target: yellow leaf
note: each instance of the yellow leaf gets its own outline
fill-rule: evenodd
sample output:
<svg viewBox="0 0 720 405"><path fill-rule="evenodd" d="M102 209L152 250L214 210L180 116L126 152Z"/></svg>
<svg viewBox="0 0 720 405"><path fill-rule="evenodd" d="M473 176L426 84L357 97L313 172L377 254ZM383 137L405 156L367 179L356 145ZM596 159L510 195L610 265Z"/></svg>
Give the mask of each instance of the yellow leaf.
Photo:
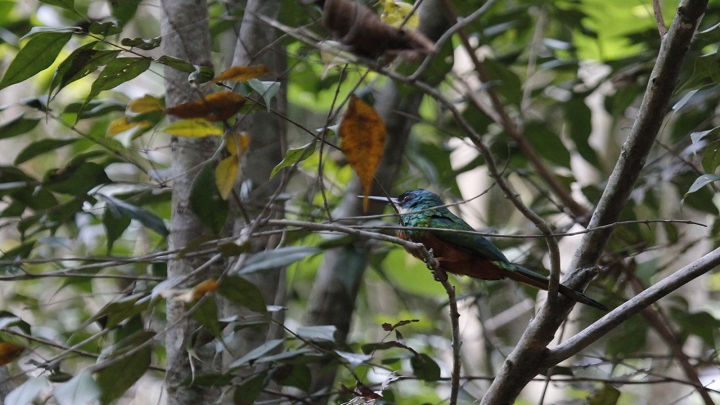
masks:
<svg viewBox="0 0 720 405"><path fill-rule="evenodd" d="M112 121L108 127L107 132L107 136L112 137L129 130L138 129L143 129L152 126L152 122L148 121L144 121L136 122L130 121L128 117L126 116L113 121Z"/></svg>
<svg viewBox="0 0 720 405"><path fill-rule="evenodd" d="M0 342L0 366L6 365L15 360L21 355L25 348L26 347L5 342Z"/></svg>
<svg viewBox="0 0 720 405"><path fill-rule="evenodd" d="M257 65L255 66L233 66L218 75L212 79L212 82L217 83L223 81L230 81L241 82L268 75L270 73L268 68L263 65Z"/></svg>
<svg viewBox="0 0 720 405"><path fill-rule="evenodd" d="M417 11L414 12L404 24L403 23L408 15L413 10L413 5L399 0L384 0L384 9L381 15L381 20L390 25L400 28L416 29L419 24L419 17Z"/></svg>
<svg viewBox="0 0 720 405"><path fill-rule="evenodd" d="M247 132L242 131L230 133L227 139L226 144L226 148L230 154L234 156L238 156L242 155L246 152L250 142L250 138Z"/></svg>
<svg viewBox="0 0 720 405"><path fill-rule="evenodd" d="M370 193L373 178L384 152L386 132L385 124L374 109L359 98L352 95L348 108L339 126L339 133L342 140L342 151L357 174L363 188L364 200L362 205L366 211L369 202L367 197Z"/></svg>
<svg viewBox="0 0 720 405"><path fill-rule="evenodd" d="M131 100L127 108L127 112L135 114L139 114L158 111L163 111L164 108L160 99L151 95L144 95L143 97Z"/></svg>
<svg viewBox="0 0 720 405"><path fill-rule="evenodd" d="M166 109L166 113L182 118L203 118L210 121L222 121L231 117L240 110L246 101L246 97L231 91L222 91L207 95L192 102L180 104L176 106Z"/></svg>
<svg viewBox="0 0 720 405"><path fill-rule="evenodd" d="M163 129L165 132L171 135L185 137L204 137L214 135L223 135L223 130L207 120L200 118L195 119L179 120L172 123Z"/></svg>
<svg viewBox="0 0 720 405"><path fill-rule="evenodd" d="M239 158L235 154L224 159L219 162L215 172L215 177L216 185L223 199L226 200L233 188L239 172Z"/></svg>

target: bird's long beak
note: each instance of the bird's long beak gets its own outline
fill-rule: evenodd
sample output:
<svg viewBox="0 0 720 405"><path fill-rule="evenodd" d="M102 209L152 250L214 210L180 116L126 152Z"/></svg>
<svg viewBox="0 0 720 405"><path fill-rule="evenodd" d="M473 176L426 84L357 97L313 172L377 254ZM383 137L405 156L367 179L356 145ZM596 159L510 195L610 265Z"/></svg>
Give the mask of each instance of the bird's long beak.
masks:
<svg viewBox="0 0 720 405"><path fill-rule="evenodd" d="M371 200L379 201L388 204L398 204L399 202L396 198L392 197L378 196L368 196L367 198ZM364 196L359 195L358 197L363 198Z"/></svg>

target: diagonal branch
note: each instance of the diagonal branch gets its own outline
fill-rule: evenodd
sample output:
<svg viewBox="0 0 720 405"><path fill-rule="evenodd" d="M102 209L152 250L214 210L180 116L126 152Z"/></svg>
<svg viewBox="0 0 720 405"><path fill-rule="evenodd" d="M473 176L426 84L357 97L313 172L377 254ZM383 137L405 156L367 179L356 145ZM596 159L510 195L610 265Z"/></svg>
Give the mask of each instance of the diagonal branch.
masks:
<svg viewBox="0 0 720 405"><path fill-rule="evenodd" d="M697 26L707 7L707 0L684 0L679 7L670 29L663 39L660 51L649 81L638 115L603 194L589 223L590 228L615 222L625 206L662 124L686 54ZM553 363L547 360L547 346L554 337L558 327L563 322L572 306L566 299L552 311L543 311L531 322L515 348L505 361L498 375L482 400L481 404L501 404L512 403L525 385L536 375ZM583 239L571 267L566 285L572 288L577 288L587 284L593 276L593 271L611 234L611 228L587 234Z"/></svg>

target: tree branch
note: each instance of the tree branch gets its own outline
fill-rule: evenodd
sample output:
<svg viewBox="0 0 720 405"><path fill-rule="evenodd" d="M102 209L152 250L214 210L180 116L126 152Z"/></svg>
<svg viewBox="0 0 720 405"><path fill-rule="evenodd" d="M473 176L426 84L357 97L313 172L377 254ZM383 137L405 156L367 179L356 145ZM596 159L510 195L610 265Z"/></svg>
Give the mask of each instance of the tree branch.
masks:
<svg viewBox="0 0 720 405"><path fill-rule="evenodd" d="M670 30L663 40L656 64L651 74L647 89L637 118L624 146L617 164L588 226L595 227L616 222L624 207L662 124L686 53L699 21L706 9L707 0L684 0L678 10ZM567 300L560 300L561 305L555 308L553 313L544 310L531 322L515 348L506 360L498 375L482 400L481 404L511 404L525 385L536 375L553 363L546 360L548 351L546 347L553 338L558 327L565 319L573 304ZM566 285L572 288L577 288L587 284L593 276L593 269L599 259L611 233L611 227L586 234L570 269Z"/></svg>
<svg viewBox="0 0 720 405"><path fill-rule="evenodd" d="M584 330L553 349L548 351L542 365L546 368L558 363L577 353L629 318L637 314L648 306L696 278L720 265L720 247L645 290L620 306Z"/></svg>

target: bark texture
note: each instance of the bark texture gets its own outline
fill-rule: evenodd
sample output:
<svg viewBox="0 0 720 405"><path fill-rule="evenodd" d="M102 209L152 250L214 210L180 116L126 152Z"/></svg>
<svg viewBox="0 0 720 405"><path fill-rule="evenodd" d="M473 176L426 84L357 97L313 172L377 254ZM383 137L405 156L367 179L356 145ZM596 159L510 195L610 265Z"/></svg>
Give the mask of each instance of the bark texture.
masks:
<svg viewBox="0 0 720 405"><path fill-rule="evenodd" d="M171 229L169 240L170 249L181 249L206 231L190 211L189 198L192 183L199 170L217 148L217 140L212 137L198 139L172 138L172 165L173 183ZM192 345L190 337L198 328L198 324L189 318L183 303L175 301L167 301L167 324L178 324L166 334L167 366L166 388L168 395L168 404L202 404L211 394L209 388L188 386L193 374L201 372L212 362L210 357L203 358L202 350L197 352L200 358L192 358L188 351ZM203 0L163 0L161 26L163 38L163 53L199 65L210 66L210 38L207 20L207 3ZM166 87L166 105L171 106L197 99L199 94L188 85L188 74L167 67L164 72ZM173 260L168 263L168 279L179 280L206 261L206 256ZM211 274L220 269L208 269Z"/></svg>

